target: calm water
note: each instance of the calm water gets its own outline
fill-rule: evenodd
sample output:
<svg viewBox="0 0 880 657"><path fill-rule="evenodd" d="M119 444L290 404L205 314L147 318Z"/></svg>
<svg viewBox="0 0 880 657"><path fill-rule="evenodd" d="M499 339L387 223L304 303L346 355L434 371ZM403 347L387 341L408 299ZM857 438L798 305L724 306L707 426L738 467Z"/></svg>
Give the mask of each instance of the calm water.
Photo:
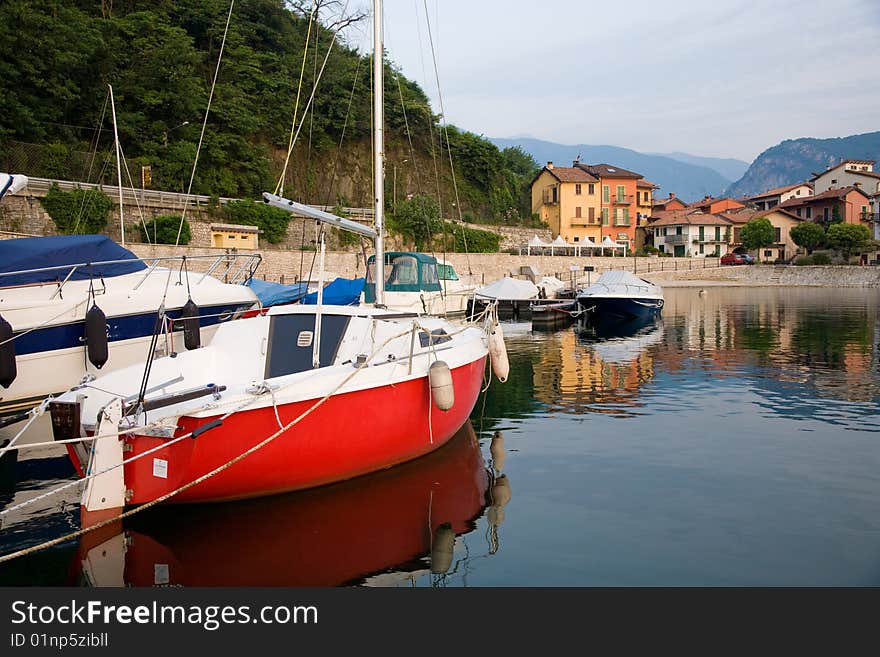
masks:
<svg viewBox="0 0 880 657"><path fill-rule="evenodd" d="M419 461L370 477L305 493L243 503L153 510L133 518L124 531L69 544L0 567L0 584L265 585L496 586L745 585L880 585L880 292L869 290L708 289L704 296L691 289L668 289L662 321L647 326L573 327L535 333L527 323L505 324L512 373L507 384L493 382L466 426L448 446ZM79 510L57 504L30 513L30 524L4 522L0 553L76 529ZM19 463L20 487L38 489L71 476L64 461ZM13 498L0 496L0 509Z"/></svg>

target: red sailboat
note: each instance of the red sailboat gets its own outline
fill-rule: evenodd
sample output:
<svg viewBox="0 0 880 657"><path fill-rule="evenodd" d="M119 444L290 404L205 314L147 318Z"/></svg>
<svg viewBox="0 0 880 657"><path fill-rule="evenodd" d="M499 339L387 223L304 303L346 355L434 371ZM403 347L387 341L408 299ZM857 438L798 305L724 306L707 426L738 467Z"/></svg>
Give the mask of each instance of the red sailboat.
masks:
<svg viewBox="0 0 880 657"><path fill-rule="evenodd" d="M506 356L500 329L490 311L479 324L455 325L445 319L393 312L384 308L382 57L374 57L375 105L375 230L269 194L263 195L269 203L376 239L376 303L366 307L322 305L320 292L317 306L279 306L265 314L222 324L209 345L108 374L58 398L50 407L56 440L66 440L73 463L87 480L82 499L84 525L119 516L124 506L173 502L215 502L262 496L323 485L379 470L422 456L444 444L467 419L477 399L490 350L500 379L506 377ZM376 52L381 52L381 1L374 0Z"/></svg>
<svg viewBox="0 0 880 657"><path fill-rule="evenodd" d="M476 519L486 510L490 477L471 425L468 421L445 446L418 460L372 475L341 483L273 498L225 504L158 508L132 518L123 532L98 538L84 537L74 563L86 584L98 586L332 586L358 582L376 573L424 571L443 573L449 568L455 537L473 531Z"/></svg>

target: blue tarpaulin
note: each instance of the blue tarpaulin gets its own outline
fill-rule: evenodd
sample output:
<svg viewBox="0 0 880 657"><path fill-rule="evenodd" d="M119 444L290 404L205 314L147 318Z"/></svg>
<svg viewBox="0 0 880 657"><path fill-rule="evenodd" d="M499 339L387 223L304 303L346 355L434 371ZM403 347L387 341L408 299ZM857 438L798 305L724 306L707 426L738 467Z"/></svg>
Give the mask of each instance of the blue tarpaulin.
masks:
<svg viewBox="0 0 880 657"><path fill-rule="evenodd" d="M64 280L70 272L71 265L112 261L131 261L78 267L69 280L87 280L91 278L113 277L145 270L147 266L132 253L104 235L64 235L56 236L0 240L0 287ZM16 273L27 270L57 267L48 271L28 273Z"/></svg>
<svg viewBox="0 0 880 657"><path fill-rule="evenodd" d="M299 300L304 296L307 290L307 285L303 283L295 284L283 284L252 278L247 284L256 295L263 306L265 307L289 303Z"/></svg>
<svg viewBox="0 0 880 657"><path fill-rule="evenodd" d="M364 286L364 278L347 279L339 277L325 287L323 291L322 302L326 304L335 305L358 305L360 296ZM312 292L305 296L302 303L314 305L317 304L317 292Z"/></svg>

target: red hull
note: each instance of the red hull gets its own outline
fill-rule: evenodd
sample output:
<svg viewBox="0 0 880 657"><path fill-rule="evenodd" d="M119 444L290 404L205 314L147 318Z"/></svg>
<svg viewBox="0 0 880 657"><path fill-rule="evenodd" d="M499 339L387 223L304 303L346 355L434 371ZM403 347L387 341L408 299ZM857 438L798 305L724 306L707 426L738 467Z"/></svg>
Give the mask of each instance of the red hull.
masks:
<svg viewBox="0 0 880 657"><path fill-rule="evenodd" d="M476 520L485 509L489 477L473 429L468 421L445 447L420 459L380 473L331 486L273 498L218 505L156 509L134 517L126 528L130 541L125 553L125 584L132 586L332 586L355 582L367 576L390 569L407 571L429 567L423 557L430 554L432 538L441 524L450 523L456 536L474 530ZM78 565L95 541L81 544ZM164 576L157 582L157 566Z"/></svg>
<svg viewBox="0 0 880 657"><path fill-rule="evenodd" d="M171 498L169 502L199 502L232 500L281 493L340 481L385 468L422 456L446 443L467 420L479 394L485 365L485 357L452 371L456 399L453 408L446 412L430 407L431 426L428 425L430 398L427 378L334 396L287 432L227 469ZM130 504L146 503L194 480L240 455L278 430L274 411L271 407L239 412L197 438L184 440L124 466L126 487L131 491ZM312 406L316 400L309 400L278 407L282 425L290 422ZM160 438L137 436L128 440L134 451L124 453L129 458L166 442ZM211 420L181 417L178 436ZM154 475L154 459L167 460L167 477Z"/></svg>

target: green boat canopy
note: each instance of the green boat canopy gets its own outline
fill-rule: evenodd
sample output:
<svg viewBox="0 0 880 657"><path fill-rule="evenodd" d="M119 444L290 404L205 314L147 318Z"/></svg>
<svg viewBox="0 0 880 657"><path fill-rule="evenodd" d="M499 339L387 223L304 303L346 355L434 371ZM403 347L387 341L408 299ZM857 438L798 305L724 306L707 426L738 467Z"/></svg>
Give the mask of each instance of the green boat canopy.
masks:
<svg viewBox="0 0 880 657"><path fill-rule="evenodd" d="M437 262L435 257L426 254L414 252L386 252L384 257L385 283L385 290L391 292L418 292L425 291L436 292L441 290L437 269ZM375 256L370 256L367 263L366 283L364 287L364 298L366 303L375 303Z"/></svg>

